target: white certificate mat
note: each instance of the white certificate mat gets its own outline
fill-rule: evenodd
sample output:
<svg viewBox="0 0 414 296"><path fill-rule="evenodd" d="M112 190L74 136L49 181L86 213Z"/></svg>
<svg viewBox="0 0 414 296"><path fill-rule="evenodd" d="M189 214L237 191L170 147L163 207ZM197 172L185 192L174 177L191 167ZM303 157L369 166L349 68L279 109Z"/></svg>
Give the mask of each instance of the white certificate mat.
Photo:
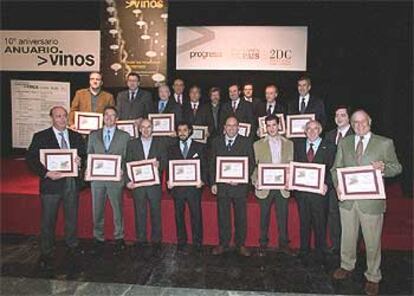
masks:
<svg viewBox="0 0 414 296"><path fill-rule="evenodd" d="M231 182L244 184L248 183L249 176L248 175L248 157L235 157L227 156L229 157L221 156L216 157L216 183L229 183Z"/></svg>
<svg viewBox="0 0 414 296"><path fill-rule="evenodd" d="M85 175L85 181L121 181L121 155L93 154L89 154L87 161L87 167Z"/></svg>
<svg viewBox="0 0 414 296"><path fill-rule="evenodd" d="M284 189L288 184L287 173L288 167L289 169L289 164L280 164L258 163L258 180L257 182L259 190L277 190Z"/></svg>
<svg viewBox="0 0 414 296"><path fill-rule="evenodd" d="M78 167L75 159L77 155L77 149L40 149L39 154L40 152L40 162L45 166L48 171L53 171L62 173L64 177L78 177Z"/></svg>
<svg viewBox="0 0 414 296"><path fill-rule="evenodd" d="M289 183L289 190L295 190L320 194L323 194L325 175L325 164L308 163L294 162L290 162L289 170L290 174Z"/></svg>
<svg viewBox="0 0 414 296"><path fill-rule="evenodd" d="M103 127L103 114L99 113L91 112L83 112L75 111L75 129L78 133L85 134L90 134L91 131L99 129Z"/></svg>
<svg viewBox="0 0 414 296"><path fill-rule="evenodd" d="M201 160L197 159L187 160L169 160L169 181L172 186L195 186L201 183L201 178L200 161Z"/></svg>
<svg viewBox="0 0 414 296"><path fill-rule="evenodd" d="M241 123L243 122L239 123L239 127L238 134L243 136L248 137L250 135L251 129L251 124L247 123Z"/></svg>
<svg viewBox="0 0 414 296"><path fill-rule="evenodd" d="M311 120L315 120L315 114L302 114L298 115L287 115L287 129L286 133L287 137L292 138L301 138L306 137L305 132L305 127L307 122Z"/></svg>
<svg viewBox="0 0 414 296"><path fill-rule="evenodd" d="M129 162L127 164L127 171L129 179L134 183L134 188L141 187L156 185L160 184L159 174L158 170L155 166L156 159L154 158L152 159L139 161Z"/></svg>
<svg viewBox="0 0 414 296"><path fill-rule="evenodd" d="M357 167L339 168L337 169L338 183L338 187L341 193L339 197L340 200L372 199L386 199L384 184L382 176L380 170L376 170L371 166L361 166Z"/></svg>
<svg viewBox="0 0 414 296"><path fill-rule="evenodd" d="M117 123L116 124L118 129L122 130L130 134L131 138L137 138L138 136L138 131L135 124L135 120L124 120L122 121L117 121Z"/></svg>
<svg viewBox="0 0 414 296"><path fill-rule="evenodd" d="M208 127L206 126L193 125L193 133L191 137L193 140L202 143L207 143L207 137Z"/></svg>
<svg viewBox="0 0 414 296"><path fill-rule="evenodd" d="M167 136L175 133L175 128L174 124L175 118L175 114L173 113L162 113L160 114L148 114L148 119L152 122L153 134L155 136Z"/></svg>

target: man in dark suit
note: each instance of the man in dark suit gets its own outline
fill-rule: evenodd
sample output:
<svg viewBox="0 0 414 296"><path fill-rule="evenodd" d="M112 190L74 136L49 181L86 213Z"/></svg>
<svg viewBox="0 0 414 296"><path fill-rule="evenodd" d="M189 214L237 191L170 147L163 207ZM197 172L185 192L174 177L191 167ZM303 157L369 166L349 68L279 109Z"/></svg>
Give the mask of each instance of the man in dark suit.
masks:
<svg viewBox="0 0 414 296"><path fill-rule="evenodd" d="M170 90L168 86L166 85L161 85L158 89L158 94L159 98L154 107L152 113L173 113L175 116L175 124L180 121L182 120L182 111L181 106L172 99L170 97Z"/></svg>
<svg viewBox="0 0 414 296"><path fill-rule="evenodd" d="M258 116L258 109L259 105L264 101L262 99L255 97L253 97L254 89L253 84L250 82L248 82L244 84L243 89L243 98L247 101L251 103L252 103L253 110L253 114L256 119Z"/></svg>
<svg viewBox="0 0 414 296"><path fill-rule="evenodd" d="M179 140L173 145L168 148L168 160L199 159L200 161L200 168L201 182L196 186L187 186L173 187L169 181L168 184L168 188L171 189L172 196L174 197L178 250L180 251L184 251L187 243L187 236L185 224L185 204L187 202L191 215L191 225L193 245L197 251L201 249L203 236L202 213L201 207L202 187L206 183L207 173L207 168L205 150L205 145L194 141L190 138L192 133L192 125L186 122L179 122L176 129ZM169 175L169 180L172 178Z"/></svg>
<svg viewBox="0 0 414 296"><path fill-rule="evenodd" d="M188 102L188 98L185 93L185 84L183 80L178 78L176 79L175 79L172 86L173 90L173 95L170 97L181 107Z"/></svg>
<svg viewBox="0 0 414 296"><path fill-rule="evenodd" d="M272 115L275 115L279 113L282 113L286 115L287 111L287 108L285 104L278 99L278 89L276 85L273 84L266 86L265 93L266 102L260 102L260 103L257 110L257 118L260 117Z"/></svg>
<svg viewBox="0 0 414 296"><path fill-rule="evenodd" d="M212 143L211 148L211 154L209 166L211 190L213 194L217 194L219 234L219 245L213 249L213 255L219 255L225 252L228 248L231 237L231 204L233 204L234 213L235 237L235 244L240 255L245 256L250 256L250 251L244 246L246 237L247 219L246 207L250 184L224 183L216 184L216 156L225 156L248 157L249 160L248 167L250 177L253 172L255 164L253 146L250 139L238 134L238 121L236 117L230 116L226 121L224 128L225 134L215 138Z"/></svg>
<svg viewBox="0 0 414 296"><path fill-rule="evenodd" d="M46 167L40 162L40 149L77 149L77 156L75 160L79 167L86 154L86 149L85 144L81 135L66 128L68 121L68 112L62 106L56 106L51 109L49 114L52 120L52 127L41 131L35 134L29 147L26 156L27 165L40 177L40 194L42 211L41 218L41 225L40 246L41 252L40 263L41 267L47 269L51 268L51 261L53 253L54 237L58 209L61 201L63 202L65 225L65 242L71 254L74 254L78 250L77 225L77 215L80 184L81 178L69 177L62 177L62 173L57 171L48 171Z"/></svg>
<svg viewBox="0 0 414 296"><path fill-rule="evenodd" d="M229 117L233 116L241 123L247 123L251 124L251 130L249 138L253 139L255 133L254 132L256 129L256 119L254 116L252 103L240 98L240 92L238 84L233 84L228 87L230 101L226 102L223 106L222 114L221 118L222 124L220 125L224 126L224 124Z"/></svg>
<svg viewBox="0 0 414 296"><path fill-rule="evenodd" d="M305 114L315 114L315 119L319 121L324 127L326 123L326 117L325 108L324 104L322 100L310 94L311 86L311 80L308 76L303 76L298 79L297 83L297 87L299 95L296 99L291 100L288 104L288 115Z"/></svg>
<svg viewBox="0 0 414 296"><path fill-rule="evenodd" d="M222 134L223 128L221 119L222 115L222 105L220 93L220 89L216 87L212 87L209 91L209 97L210 101L200 107L199 117L198 124L208 126L209 142L215 137Z"/></svg>
<svg viewBox="0 0 414 296"><path fill-rule="evenodd" d="M147 203L149 203L151 222L151 239L155 248L159 248L162 237L161 228L161 199L162 193L161 188L161 184L143 187L133 188L133 194L135 210L135 223L137 243L137 248L142 248L147 241ZM165 141L162 137L153 137L151 121L147 119L143 119L140 125L140 137L129 142L127 148L127 162L137 161L155 158L160 178L161 180L162 172L167 165L167 151ZM130 179L127 184L127 188L132 189L134 184Z"/></svg>
<svg viewBox="0 0 414 296"><path fill-rule="evenodd" d="M300 248L299 257L306 266L309 262L310 242L311 228L312 226L315 237L315 246L317 263L321 264L325 264L326 246L326 212L328 204L328 200L326 194L332 186L332 181L330 173L330 169L333 164L335 155L335 147L329 142L320 138L322 127L318 121L312 120L307 123L305 127L306 139L295 142L294 161L299 162L324 164L326 168L324 190L323 194L319 194L306 192L296 191L295 195L297 200L300 219Z"/></svg>
<svg viewBox="0 0 414 296"><path fill-rule="evenodd" d="M183 118L191 124L194 125L202 125L202 119L200 115L200 113L202 105L200 100L201 96L201 91L200 87L196 86L192 86L189 90L189 101L182 106L183 114Z"/></svg>
<svg viewBox="0 0 414 296"><path fill-rule="evenodd" d="M153 104L152 97L150 92L139 88L140 80L140 75L134 72L130 72L127 77L127 83L128 89L118 93L116 101L117 101L117 108L119 115L119 120L137 120L139 124L140 119L146 118L153 108Z"/></svg>
<svg viewBox="0 0 414 296"><path fill-rule="evenodd" d="M328 225L329 233L332 244L331 250L329 251L335 255L340 255L340 250L341 228L340 215L338 203L338 198L335 190L332 188L328 193L329 198L328 215ZM340 141L344 138L350 135L355 134L350 124L350 112L349 107L345 106L338 106L335 110L335 122L337 127L333 129L325 134L325 139L333 144L337 146Z"/></svg>
<svg viewBox="0 0 414 296"><path fill-rule="evenodd" d="M93 210L93 225L94 223L93 235L95 240L94 253L101 254L104 244L105 239L104 232L104 218L106 197L108 197L113 212L114 234L115 243L114 254L117 254L126 248L124 240L123 201L122 203L123 195L124 180L119 181L92 181L91 186ZM89 136L87 154L99 154L120 155L122 160L121 168L124 173L125 169L125 162L127 145L130 139L130 135L116 127L116 122L118 118L117 108L111 106L104 109L104 128L93 131Z"/></svg>

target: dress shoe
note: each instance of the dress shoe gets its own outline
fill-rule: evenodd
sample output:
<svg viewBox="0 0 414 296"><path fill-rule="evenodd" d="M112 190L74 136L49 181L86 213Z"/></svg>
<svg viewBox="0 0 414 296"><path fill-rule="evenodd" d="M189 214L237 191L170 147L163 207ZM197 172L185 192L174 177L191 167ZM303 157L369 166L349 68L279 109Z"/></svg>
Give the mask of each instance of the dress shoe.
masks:
<svg viewBox="0 0 414 296"><path fill-rule="evenodd" d="M258 248L257 255L259 257L265 257L266 255L266 251L267 247L263 246L261 246Z"/></svg>
<svg viewBox="0 0 414 296"><path fill-rule="evenodd" d="M374 296L378 295L379 291L379 283L371 282L372 281L367 281L365 285L365 286L364 290L366 294L370 296Z"/></svg>
<svg viewBox="0 0 414 296"><path fill-rule="evenodd" d="M82 248L78 245L74 246L67 246L67 253L71 256L79 255L83 255L85 252L83 248Z"/></svg>
<svg viewBox="0 0 414 296"><path fill-rule="evenodd" d="M280 245L279 250L281 252L290 256L294 256L296 255L295 251L291 249L288 245Z"/></svg>
<svg viewBox="0 0 414 296"><path fill-rule="evenodd" d="M104 249L104 245L105 245L104 241L100 241L95 239L93 245L92 250L89 252L93 255L101 255Z"/></svg>
<svg viewBox="0 0 414 296"><path fill-rule="evenodd" d="M126 249L126 245L124 240L122 239L117 239L116 241L115 239L115 244L113 252L114 254L118 254L125 250Z"/></svg>
<svg viewBox="0 0 414 296"><path fill-rule="evenodd" d="M251 256L251 253L246 247L242 246L239 249L239 254L242 256L247 257Z"/></svg>
<svg viewBox="0 0 414 296"><path fill-rule="evenodd" d="M48 255L41 255L39 259L39 266L42 271L49 271L53 270L52 259L52 257Z"/></svg>
<svg viewBox="0 0 414 296"><path fill-rule="evenodd" d="M214 247L212 251L212 254L216 256L219 255L223 254L225 251L224 247L220 245L215 247Z"/></svg>
<svg viewBox="0 0 414 296"><path fill-rule="evenodd" d="M341 268L339 268L335 270L333 274L333 278L336 280L343 280L348 278L352 275L352 271L348 271L348 270Z"/></svg>
<svg viewBox="0 0 414 296"><path fill-rule="evenodd" d="M193 248L192 248L195 253L201 253L203 250L202 244L200 243L194 243L193 246Z"/></svg>
<svg viewBox="0 0 414 296"><path fill-rule="evenodd" d="M177 252L182 253L187 253L187 244L185 243L178 243L177 248Z"/></svg>

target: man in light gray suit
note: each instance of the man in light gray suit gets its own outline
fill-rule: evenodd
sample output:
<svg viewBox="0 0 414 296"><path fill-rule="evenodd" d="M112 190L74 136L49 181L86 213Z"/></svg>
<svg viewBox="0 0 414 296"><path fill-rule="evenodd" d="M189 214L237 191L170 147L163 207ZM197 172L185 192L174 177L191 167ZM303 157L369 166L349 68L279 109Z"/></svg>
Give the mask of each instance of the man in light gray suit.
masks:
<svg viewBox="0 0 414 296"><path fill-rule="evenodd" d="M104 242L104 213L106 197L108 196L113 211L114 231L115 246L114 253L116 254L125 249L122 204L122 197L124 182L123 180L120 181L92 181L91 184L93 207L93 216L94 228L93 233L95 241L94 253L98 254L101 253ZM131 136L128 133L116 128L116 122L118 118L117 108L108 106L104 110L104 128L91 132L88 142L87 154L101 154L120 155L122 159L121 167L124 172L127 145Z"/></svg>
<svg viewBox="0 0 414 296"><path fill-rule="evenodd" d="M140 75L134 72L130 72L127 77L127 83L128 89L123 91L119 92L116 99L117 105L117 109L119 113L119 120L136 120L138 125L143 118L147 118L148 114L153 108L152 96L150 92L139 88L140 80Z"/></svg>
<svg viewBox="0 0 414 296"><path fill-rule="evenodd" d="M341 244L341 266L333 274L334 279L341 280L349 277L354 269L356 261L356 250L359 228L361 226L362 232L366 248L367 268L365 275L367 281L365 285L365 291L367 295L377 295L379 290L379 283L382 277L380 269L381 257L381 235L382 231L384 214L386 207L386 200L359 199L357 200L348 200L339 202L342 229ZM387 138L376 135L371 132L371 118L364 110L358 110L351 116L351 123L356 135L350 135L339 142L335 162L331 170L333 181L336 188L338 183L336 168L372 165L376 169L381 171L384 177L392 177L397 175L402 172L402 167L397 158L392 140ZM338 196L342 193L337 188Z"/></svg>

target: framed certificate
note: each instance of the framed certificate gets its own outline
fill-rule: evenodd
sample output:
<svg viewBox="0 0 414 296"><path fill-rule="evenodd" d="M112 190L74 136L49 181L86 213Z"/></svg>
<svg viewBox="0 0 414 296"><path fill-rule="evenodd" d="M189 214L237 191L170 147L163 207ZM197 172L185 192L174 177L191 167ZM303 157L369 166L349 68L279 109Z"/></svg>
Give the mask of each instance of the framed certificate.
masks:
<svg viewBox="0 0 414 296"><path fill-rule="evenodd" d="M148 119L151 120L153 129L153 135L156 136L169 136L173 134L175 134L175 114L171 113L163 113L159 114L148 114Z"/></svg>
<svg viewBox="0 0 414 296"><path fill-rule="evenodd" d="M103 127L103 114L99 113L91 112L82 112L76 111L75 114L75 127L76 131L82 134L90 134L91 131L99 129Z"/></svg>
<svg viewBox="0 0 414 296"><path fill-rule="evenodd" d="M357 167L337 168L338 183L338 187L341 192L341 196L337 197L341 200L371 199L384 199L386 198L383 180L380 170L376 170L371 166L361 166Z"/></svg>
<svg viewBox="0 0 414 296"><path fill-rule="evenodd" d="M288 184L287 171L289 167L289 164L282 164L262 163L258 163L258 177L257 182L259 190L277 190L284 189Z"/></svg>
<svg viewBox="0 0 414 296"><path fill-rule="evenodd" d="M242 135L243 136L248 137L250 135L251 129L251 124L247 123L241 123L240 121L239 125L239 129L238 134Z"/></svg>
<svg viewBox="0 0 414 296"><path fill-rule="evenodd" d="M134 184L134 188L141 187L150 186L160 184L159 174L158 170L155 166L156 159L154 158L149 160L135 161L126 163L127 169L127 173L129 178Z"/></svg>
<svg viewBox="0 0 414 296"><path fill-rule="evenodd" d="M200 159L191 159L187 160L169 160L169 181L172 186L195 186L201 183Z"/></svg>
<svg viewBox="0 0 414 296"><path fill-rule="evenodd" d="M138 130L135 124L135 120L121 120L123 121L118 121L116 122L117 128L126 132L130 134L131 138L137 138L138 136Z"/></svg>
<svg viewBox="0 0 414 296"><path fill-rule="evenodd" d="M75 160L77 153L77 149L40 149L40 161L45 167L49 171L61 172L64 177L78 177L78 166Z"/></svg>
<svg viewBox="0 0 414 296"><path fill-rule="evenodd" d="M289 190L295 190L314 193L321 194L323 193L324 186L325 172L325 165L323 164L308 163L294 162L290 162L289 169L290 174L289 183Z"/></svg>
<svg viewBox="0 0 414 296"><path fill-rule="evenodd" d="M207 143L207 139L208 127L206 126L193 125L193 133L191 137L193 140L202 143Z"/></svg>
<svg viewBox="0 0 414 296"><path fill-rule="evenodd" d="M305 132L305 126L307 122L311 120L315 120L315 114L301 114L299 115L287 115L287 123L286 136L289 138L301 138L306 137Z"/></svg>
<svg viewBox="0 0 414 296"><path fill-rule="evenodd" d="M249 172L248 167L248 157L218 156L216 159L216 183L228 183L232 182L242 184L247 184L249 179L248 172Z"/></svg>
<svg viewBox="0 0 414 296"><path fill-rule="evenodd" d="M285 122L284 115L283 113L276 113L278 114L274 114L278 117L279 121L279 126L278 133L282 135L286 133L286 126ZM262 137L266 136L267 134L265 119L268 116L262 116L264 117L259 117L258 121L259 123L259 136Z"/></svg>
<svg viewBox="0 0 414 296"><path fill-rule="evenodd" d="M87 160L87 168L85 174L85 181L121 181L121 155L93 154L89 154Z"/></svg>

